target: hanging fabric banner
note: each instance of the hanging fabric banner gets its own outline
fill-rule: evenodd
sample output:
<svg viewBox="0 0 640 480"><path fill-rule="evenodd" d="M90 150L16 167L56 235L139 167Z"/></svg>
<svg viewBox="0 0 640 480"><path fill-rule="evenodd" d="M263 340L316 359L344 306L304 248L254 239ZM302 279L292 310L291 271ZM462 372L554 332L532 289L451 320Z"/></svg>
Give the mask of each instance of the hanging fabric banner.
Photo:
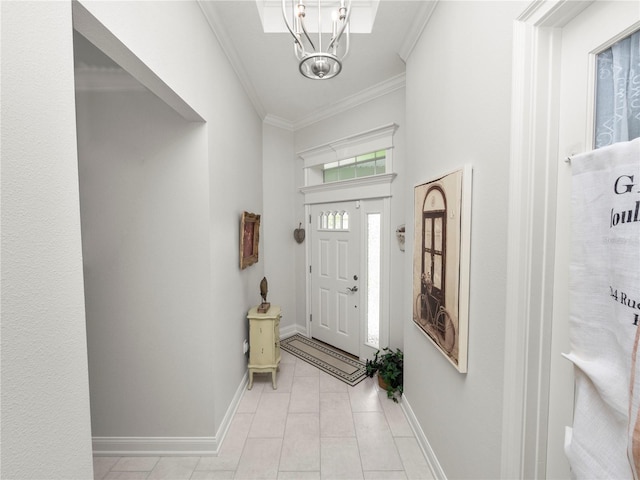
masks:
<svg viewBox="0 0 640 480"><path fill-rule="evenodd" d="M569 334L571 351L566 357L575 365L575 403L573 428L565 447L574 478L639 478L640 466L640 366L636 366L640 315L640 138L633 141L614 144L572 158L572 255L570 265L570 307Z"/></svg>

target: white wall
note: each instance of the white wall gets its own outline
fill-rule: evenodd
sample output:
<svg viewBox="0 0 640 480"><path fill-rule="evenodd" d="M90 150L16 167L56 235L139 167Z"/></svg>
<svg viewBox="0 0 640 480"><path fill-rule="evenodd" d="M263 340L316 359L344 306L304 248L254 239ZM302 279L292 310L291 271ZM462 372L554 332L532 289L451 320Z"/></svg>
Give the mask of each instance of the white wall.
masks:
<svg viewBox="0 0 640 480"><path fill-rule="evenodd" d="M440 2L407 63L407 137L406 189L469 163L473 165L473 175L468 374L459 374L418 330L408 315L405 319L405 394L447 478L498 478L500 474L502 420L506 257L512 30L514 19L526 4L518 2ZM405 258L405 281L409 284L412 270L411 256ZM407 223L407 251L413 248L413 226ZM405 305L411 305L410 289L408 285L404 295ZM406 209L412 209L412 196L406 196Z"/></svg>
<svg viewBox="0 0 640 480"><path fill-rule="evenodd" d="M91 478L91 455L87 353L84 308L74 104L71 2L2 2L2 161L3 225L2 420L2 474L8 478ZM264 271L264 261L243 272L238 267L239 221L242 210L262 211L262 125L196 2L83 2L78 5L96 21L98 34L108 33L107 43L124 44L127 52L153 74L153 82L163 82L207 121L194 135L207 141L206 168L197 179L192 178L195 170L184 170L189 183L178 188L197 203L197 212L188 212L174 224L176 231L157 248L168 248L177 238L194 249L188 252L188 262L197 270L179 293L181 300L167 315L187 314L199 324L196 333L181 329L180 356L165 389L175 388L174 400L178 394L189 421L136 431L140 434L184 435L186 431L211 436L219 434L228 409L246 372L246 359L241 349L246 333L246 310L257 301L254 294ZM165 214L182 203L171 204L165 196L175 186L166 171L155 172L161 182L147 188L164 201ZM207 293L189 288L208 271ZM165 356L150 374L162 376L167 360ZM132 304L145 314L143 290ZM100 425L110 425L114 418L99 418ZM129 349L126 353L133 362L139 354ZM186 268L173 265L184 280ZM185 306L185 300L195 293L195 303ZM130 431L110 431L111 435L128 435ZM137 393L132 385L121 394ZM190 372L186 380L175 372ZM198 384L193 391L179 388Z"/></svg>
<svg viewBox="0 0 640 480"><path fill-rule="evenodd" d="M207 261L209 245L206 128L203 123L188 123L150 92L79 92L76 96L80 189L92 421L92 436L204 437L212 434L213 414L209 406L213 393L213 383L203 380L212 375L214 339L209 302L209 265Z"/></svg>
<svg viewBox="0 0 640 480"><path fill-rule="evenodd" d="M295 217L295 205L292 200L296 194L294 179L295 175L293 145L293 132L264 123L263 128L263 175L264 209L262 218L263 248L265 263L265 274L269 283L268 302L282 306L282 319L280 325L281 334L286 335L297 332L296 322L304 317L305 311L297 311L296 300L296 266L294 259L298 252L304 252L305 244L298 244L293 237L293 232L300 222L304 223L304 217Z"/></svg>
<svg viewBox="0 0 640 480"><path fill-rule="evenodd" d="M193 2L85 2L81 4L114 36L174 92L203 117L206 124L208 175L199 178L197 184L187 185L197 189L200 182L204 182L208 193L208 256L199 260L210 269L208 307L202 306L197 313L198 318L208 317L205 337L193 338L194 344L183 344L183 351L204 349L209 353L204 357L190 357L190 365L197 371L209 373L198 376L203 388L181 393L187 397L185 408L207 407L205 411L194 412L200 419L209 436L215 434L223 423L225 414L246 371L246 359L242 351L242 343L247 335L246 311L259 300L256 294L264 269L264 260L245 270L239 270L239 220L243 210L262 213L262 124L197 4ZM193 400L195 396L207 394L211 392L212 398Z"/></svg>
<svg viewBox="0 0 640 480"><path fill-rule="evenodd" d="M403 326L404 308L402 295L404 283L404 268L405 254L399 250L395 234L397 226L411 221L412 209L405 210L405 190L403 182L406 158L405 147L405 89L401 88L342 113L295 131L295 153L352 135L393 123L399 126L394 136L393 162L395 172L399 174L392 184L391 210L389 243L390 249L390 321L389 344L394 347L403 348ZM297 320L302 328L306 328L306 321L304 317L306 280L305 275L305 254L301 248L296 254L296 295L299 315ZM304 186L302 162L301 158L295 158L293 162L295 169L295 188ZM296 218L304 218L304 196L300 193L296 193Z"/></svg>
<svg viewBox="0 0 640 480"><path fill-rule="evenodd" d="M75 130L71 2L1 2L2 48L2 131L1 135L2 179L2 405L1 413L2 479L92 479L91 442L82 269Z"/></svg>

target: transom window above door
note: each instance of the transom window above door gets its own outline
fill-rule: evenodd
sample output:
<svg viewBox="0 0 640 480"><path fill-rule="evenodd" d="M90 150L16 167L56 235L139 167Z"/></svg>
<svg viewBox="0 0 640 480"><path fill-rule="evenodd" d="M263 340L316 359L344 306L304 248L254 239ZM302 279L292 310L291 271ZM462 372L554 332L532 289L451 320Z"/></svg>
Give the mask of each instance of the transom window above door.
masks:
<svg viewBox="0 0 640 480"><path fill-rule="evenodd" d="M391 196L391 183L396 176L393 166L394 135L399 126L394 123L326 143L309 149L297 152L298 157L303 160L303 173L304 185L298 188L305 196L305 204L323 203L356 199L383 198Z"/></svg>
<svg viewBox="0 0 640 480"><path fill-rule="evenodd" d="M363 177L386 173L386 150L379 150L377 151L325 164L322 166L323 174L323 183L326 183Z"/></svg>

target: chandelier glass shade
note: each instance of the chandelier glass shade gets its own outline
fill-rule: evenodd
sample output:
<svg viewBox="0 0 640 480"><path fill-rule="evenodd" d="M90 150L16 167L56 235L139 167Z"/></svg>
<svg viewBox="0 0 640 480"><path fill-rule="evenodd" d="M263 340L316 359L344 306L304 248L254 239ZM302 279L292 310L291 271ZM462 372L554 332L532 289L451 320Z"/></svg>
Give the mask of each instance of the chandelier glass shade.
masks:
<svg viewBox="0 0 640 480"><path fill-rule="evenodd" d="M307 7L303 0L282 0L282 11L284 20L288 30L294 38L294 53L299 62L299 69L302 75L311 79L320 80L332 78L339 74L342 68L342 60L347 56L349 49L349 23L351 11L351 0L341 0L332 2L337 6L331 13L331 26L330 37L326 33L327 47L323 50L322 15L321 0L317 1L318 32L315 44L305 22Z"/></svg>

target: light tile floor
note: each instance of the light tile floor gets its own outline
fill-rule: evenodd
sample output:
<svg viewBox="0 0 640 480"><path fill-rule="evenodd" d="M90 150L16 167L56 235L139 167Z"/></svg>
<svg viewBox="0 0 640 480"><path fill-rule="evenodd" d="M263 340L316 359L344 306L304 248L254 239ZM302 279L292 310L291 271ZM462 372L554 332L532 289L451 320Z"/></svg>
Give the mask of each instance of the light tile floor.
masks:
<svg viewBox="0 0 640 480"><path fill-rule="evenodd" d="M372 379L367 378L353 388L284 351L277 379L277 391L271 388L271 374L255 375L253 388L245 392L217 457L94 457L95 480L127 480L282 479L300 480L313 479L385 479L433 479L416 439L399 405L389 400Z"/></svg>

